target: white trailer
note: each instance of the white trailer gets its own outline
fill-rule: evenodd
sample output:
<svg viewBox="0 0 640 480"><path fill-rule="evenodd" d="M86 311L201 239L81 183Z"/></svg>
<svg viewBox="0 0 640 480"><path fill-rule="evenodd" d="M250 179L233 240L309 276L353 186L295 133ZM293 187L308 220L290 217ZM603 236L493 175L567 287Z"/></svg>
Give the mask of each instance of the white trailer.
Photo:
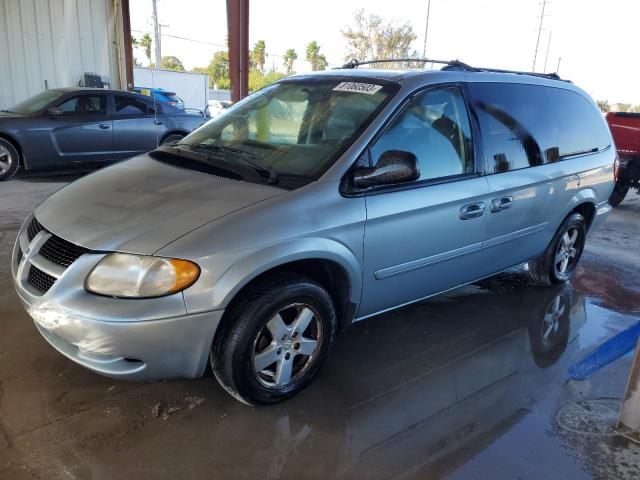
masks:
<svg viewBox="0 0 640 480"><path fill-rule="evenodd" d="M204 112L208 104L208 76L204 74L200 74L187 72L180 72L152 69L140 67L134 67L134 86L137 88L161 88L167 91L173 92L184 101L185 108L190 108L197 109Z"/></svg>

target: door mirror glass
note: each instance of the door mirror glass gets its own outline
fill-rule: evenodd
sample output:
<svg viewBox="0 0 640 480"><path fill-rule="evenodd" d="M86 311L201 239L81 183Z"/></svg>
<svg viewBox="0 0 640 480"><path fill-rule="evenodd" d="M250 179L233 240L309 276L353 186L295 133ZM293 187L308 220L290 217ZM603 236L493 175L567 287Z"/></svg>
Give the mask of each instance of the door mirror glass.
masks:
<svg viewBox="0 0 640 480"><path fill-rule="evenodd" d="M353 181L357 188L366 188L375 186L397 184L416 180L420 177L420 173L416 156L411 152L399 150L386 150L380 157L377 163L374 167L359 168L354 171Z"/></svg>
<svg viewBox="0 0 640 480"><path fill-rule="evenodd" d="M46 113L50 116L59 116L64 114L64 112L61 108L57 107L53 108L49 108Z"/></svg>

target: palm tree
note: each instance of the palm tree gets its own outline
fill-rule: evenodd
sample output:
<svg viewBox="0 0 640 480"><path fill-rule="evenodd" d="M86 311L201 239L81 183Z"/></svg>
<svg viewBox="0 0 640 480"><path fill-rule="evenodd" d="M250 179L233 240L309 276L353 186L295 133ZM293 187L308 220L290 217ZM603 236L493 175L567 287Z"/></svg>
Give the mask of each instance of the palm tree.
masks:
<svg viewBox="0 0 640 480"><path fill-rule="evenodd" d="M283 59L284 57L284 67L285 65L287 75L289 75L293 73L293 65L295 61L298 57L296 51L293 49L288 49L285 53Z"/></svg>
<svg viewBox="0 0 640 480"><path fill-rule="evenodd" d="M152 40L151 36L147 33L145 33L139 42L139 44L144 50L145 54L149 60L149 64L151 64L151 52Z"/></svg>
<svg viewBox="0 0 640 480"><path fill-rule="evenodd" d="M312 71L323 70L325 69L328 63L325 56L320 53L320 47L315 40L310 42L307 46L306 53L306 59L311 65Z"/></svg>
<svg viewBox="0 0 640 480"><path fill-rule="evenodd" d="M261 72L264 72L264 67L266 59L266 46L264 40L259 40L254 46L254 48L251 53L250 58L253 65L260 69Z"/></svg>

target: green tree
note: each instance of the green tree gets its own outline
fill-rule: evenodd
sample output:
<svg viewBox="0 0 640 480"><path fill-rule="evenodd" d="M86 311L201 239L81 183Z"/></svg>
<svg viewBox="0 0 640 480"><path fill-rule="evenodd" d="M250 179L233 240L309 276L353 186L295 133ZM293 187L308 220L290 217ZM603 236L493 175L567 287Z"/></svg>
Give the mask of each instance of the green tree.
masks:
<svg viewBox="0 0 640 480"><path fill-rule="evenodd" d="M610 107L608 100L598 100L597 103L598 106L603 113L609 112L611 107Z"/></svg>
<svg viewBox="0 0 640 480"><path fill-rule="evenodd" d="M353 26L341 32L347 42L347 48L345 60L356 59L360 60L367 59L386 59L418 57L417 51L411 49L412 42L417 38L409 21L399 25L393 21L386 21L378 15L366 15L363 9L355 11ZM379 64L384 68L396 68L407 65L389 63L391 64Z"/></svg>
<svg viewBox="0 0 640 480"><path fill-rule="evenodd" d="M182 72L186 71L181 61L177 57L173 56L163 56L161 60L161 69L166 70Z"/></svg>
<svg viewBox="0 0 640 480"><path fill-rule="evenodd" d="M258 68L251 68L249 72L248 81L248 85L249 91L255 91L260 89L280 79L285 77L285 74L273 70L266 73L261 72Z"/></svg>
<svg viewBox="0 0 640 480"><path fill-rule="evenodd" d="M615 106L615 111L622 112L629 112L631 108L632 105L628 103L617 103Z"/></svg>
<svg viewBox="0 0 640 480"><path fill-rule="evenodd" d="M230 89L229 66L229 62L228 51L216 51L213 56L212 59L207 67L195 67L192 71L196 73L203 73L208 75L209 79L209 87L211 88Z"/></svg>
<svg viewBox="0 0 640 480"><path fill-rule="evenodd" d="M257 68L262 72L264 72L264 67L266 60L266 45L264 40L260 40L254 45L254 49L250 52L250 61L252 65Z"/></svg>
<svg viewBox="0 0 640 480"><path fill-rule="evenodd" d="M640 113L640 105L634 105L636 106L632 107L630 111L634 113Z"/></svg>
<svg viewBox="0 0 640 480"><path fill-rule="evenodd" d="M293 49L287 49L284 55L284 64L286 71L286 75L291 75L293 72L293 67L295 60L297 60L298 56L295 50Z"/></svg>
<svg viewBox="0 0 640 480"><path fill-rule="evenodd" d="M145 54L148 59L149 64L151 64L151 52L152 40L151 36L147 33L145 33L139 41L139 46L143 48Z"/></svg>
<svg viewBox="0 0 640 480"><path fill-rule="evenodd" d="M311 64L312 71L325 70L328 63L325 56L320 53L320 47L315 40L310 42L307 46L306 51L306 60Z"/></svg>

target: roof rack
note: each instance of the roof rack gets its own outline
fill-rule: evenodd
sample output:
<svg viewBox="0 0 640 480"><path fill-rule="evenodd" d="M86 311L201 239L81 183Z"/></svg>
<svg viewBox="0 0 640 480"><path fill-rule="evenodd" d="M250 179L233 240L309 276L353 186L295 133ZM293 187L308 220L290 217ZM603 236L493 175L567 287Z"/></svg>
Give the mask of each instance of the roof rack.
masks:
<svg viewBox="0 0 640 480"><path fill-rule="evenodd" d="M473 67L465 63L458 60L441 60L425 58L400 58L398 59L385 59L361 61L353 59L343 65L342 69L354 69L361 65L365 65L381 63L432 63L445 65L441 70L457 70L469 72L479 72L508 73L522 75L527 75L570 82L568 80L564 80L556 73L543 73L501 69L478 67Z"/></svg>

